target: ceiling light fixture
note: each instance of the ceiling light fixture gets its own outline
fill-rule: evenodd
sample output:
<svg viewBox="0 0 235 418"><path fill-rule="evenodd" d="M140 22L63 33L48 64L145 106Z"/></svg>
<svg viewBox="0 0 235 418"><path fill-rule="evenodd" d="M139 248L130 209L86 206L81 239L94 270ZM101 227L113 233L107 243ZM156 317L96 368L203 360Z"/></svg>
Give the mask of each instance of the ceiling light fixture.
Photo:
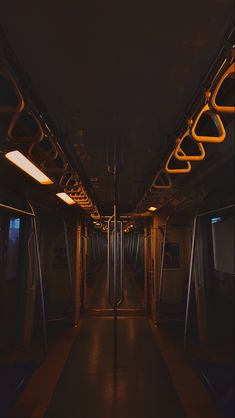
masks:
<svg viewBox="0 0 235 418"><path fill-rule="evenodd" d="M57 196L62 200L69 205L71 205L75 204L75 201L69 197L66 193L62 192L61 193L57 193L56 196Z"/></svg>
<svg viewBox="0 0 235 418"><path fill-rule="evenodd" d="M157 207L150 206L148 209L149 212L155 212L157 209Z"/></svg>
<svg viewBox="0 0 235 418"><path fill-rule="evenodd" d="M44 185L54 184L52 183L54 182L50 179L39 169L28 159L20 152L16 150L6 153L5 156L6 158L13 163L19 168L28 174L40 183Z"/></svg>

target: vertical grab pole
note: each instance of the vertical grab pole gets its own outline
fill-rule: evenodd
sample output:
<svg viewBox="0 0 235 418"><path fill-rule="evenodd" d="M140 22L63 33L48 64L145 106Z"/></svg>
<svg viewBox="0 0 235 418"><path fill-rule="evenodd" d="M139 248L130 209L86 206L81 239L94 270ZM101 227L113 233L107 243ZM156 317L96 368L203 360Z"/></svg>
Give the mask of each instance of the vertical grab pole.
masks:
<svg viewBox="0 0 235 418"><path fill-rule="evenodd" d="M147 302L148 294L147 296L148 278L148 252L147 243L148 245L147 238L148 240L147 231L147 225L145 225L144 228L144 300L145 310L147 307Z"/></svg>
<svg viewBox="0 0 235 418"><path fill-rule="evenodd" d="M40 294L41 302L42 316L43 336L44 349L45 353L46 354L48 346L47 337L46 321L45 312L45 305L43 288L42 275L42 270L40 253L39 244L39 240L36 221L36 215L33 207L29 201L27 201L29 206L30 206L33 216L32 222L32 226L34 233L34 238L37 257L38 268L39 278Z"/></svg>
<svg viewBox="0 0 235 418"><path fill-rule="evenodd" d="M40 295L41 303L42 317L43 337L44 349L46 355L46 353L48 348L47 335L46 325L45 308L44 294L43 290L42 271L41 261L39 245L39 240L36 221L36 215L33 207L29 201L28 203L33 213L32 225L34 233L34 238L37 256L38 269L39 277Z"/></svg>
<svg viewBox="0 0 235 418"><path fill-rule="evenodd" d="M187 298L186 309L185 318L184 337L184 349L186 348L187 338L188 327L189 313L190 298L192 279L193 269L195 250L196 237L197 221L197 215L195 215L193 225L192 245L191 248L190 265L189 274L188 285Z"/></svg>
<svg viewBox="0 0 235 418"><path fill-rule="evenodd" d="M113 307L114 311L113 313L114 319L114 356L113 361L114 359L113 367L114 365L114 369L116 372L117 366L117 219L116 204L114 204L114 221L113 242L113 279L114 299L114 303Z"/></svg>
<svg viewBox="0 0 235 418"><path fill-rule="evenodd" d="M135 260L134 267L136 270L137 266L138 256L139 250L140 236L139 232L138 234L136 248Z"/></svg>
<svg viewBox="0 0 235 418"><path fill-rule="evenodd" d="M124 268L124 256L123 237L123 224L120 220L120 233L119 231L120 237L120 245L119 249L120 253L119 261L120 265L120 296L117 300L117 306L120 306L123 300L123 286Z"/></svg>
<svg viewBox="0 0 235 418"><path fill-rule="evenodd" d="M69 245L68 233L68 229L67 225L65 221L65 219L63 219L64 229L65 240L66 248L67 260L68 266L68 270L70 293L71 298L72 296L72 270L71 261Z"/></svg>
<svg viewBox="0 0 235 418"><path fill-rule="evenodd" d="M110 229L110 225L113 218L113 215L109 218L108 223L107 240L107 279L108 285L109 301L112 306L113 306L113 302L111 296L111 280L110 269L111 251L109 250L111 250L110 246L111 248Z"/></svg>
<svg viewBox="0 0 235 418"><path fill-rule="evenodd" d="M123 237L124 239L123 234L123 224L121 221L121 251L120 249L121 253L121 303L123 299L123 288L124 272L124 252Z"/></svg>
<svg viewBox="0 0 235 418"><path fill-rule="evenodd" d="M84 307L86 307L87 301L87 265L88 247L88 233L87 224L85 221L84 226L84 245L83 258L83 262L84 280L84 287L83 291Z"/></svg>
<svg viewBox="0 0 235 418"><path fill-rule="evenodd" d="M159 280L159 284L158 303L158 319L160 316L160 309L162 290L163 276L164 266L165 250L166 244L167 230L169 219L170 217L168 216L166 220L164 231L163 243L161 259L160 274Z"/></svg>
<svg viewBox="0 0 235 418"><path fill-rule="evenodd" d="M74 325L77 326L79 321L81 306L81 289L82 267L82 228L81 221L77 219L76 228L76 253L75 270L74 291Z"/></svg>

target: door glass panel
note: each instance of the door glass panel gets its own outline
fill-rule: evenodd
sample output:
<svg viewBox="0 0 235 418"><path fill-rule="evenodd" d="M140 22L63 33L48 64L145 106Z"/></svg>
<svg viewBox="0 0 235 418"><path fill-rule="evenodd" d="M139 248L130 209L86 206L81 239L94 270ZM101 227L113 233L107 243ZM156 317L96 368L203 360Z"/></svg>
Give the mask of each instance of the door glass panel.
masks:
<svg viewBox="0 0 235 418"><path fill-rule="evenodd" d="M18 218L12 218L14 217L10 218L8 234L8 245L7 254L6 275L6 280L8 280L15 279L17 275L18 259L19 244L20 224L20 219Z"/></svg>

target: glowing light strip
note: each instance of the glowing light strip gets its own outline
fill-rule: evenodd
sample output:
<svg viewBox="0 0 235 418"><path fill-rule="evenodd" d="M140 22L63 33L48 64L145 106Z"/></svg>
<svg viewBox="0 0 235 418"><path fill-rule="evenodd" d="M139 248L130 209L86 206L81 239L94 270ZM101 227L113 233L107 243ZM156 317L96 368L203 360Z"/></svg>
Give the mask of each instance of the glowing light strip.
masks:
<svg viewBox="0 0 235 418"><path fill-rule="evenodd" d="M54 184L52 183L54 182L50 179L19 151L16 150L14 151L9 152L4 156L13 163L19 168L28 174L40 183L44 185Z"/></svg>
<svg viewBox="0 0 235 418"><path fill-rule="evenodd" d="M57 196L62 200L69 205L71 205L75 204L75 201L69 197L66 193L62 192L58 193L55 195Z"/></svg>

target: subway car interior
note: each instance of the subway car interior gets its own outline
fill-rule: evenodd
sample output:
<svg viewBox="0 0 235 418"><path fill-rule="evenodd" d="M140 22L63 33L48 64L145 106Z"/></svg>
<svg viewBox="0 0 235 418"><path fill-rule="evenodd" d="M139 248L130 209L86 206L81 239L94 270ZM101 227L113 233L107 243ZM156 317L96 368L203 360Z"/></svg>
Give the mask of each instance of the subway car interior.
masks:
<svg viewBox="0 0 235 418"><path fill-rule="evenodd" d="M234 418L234 140L235 88L235 44L234 5L231 0L126 1L24 0L1 0L0 5L0 418Z"/></svg>

